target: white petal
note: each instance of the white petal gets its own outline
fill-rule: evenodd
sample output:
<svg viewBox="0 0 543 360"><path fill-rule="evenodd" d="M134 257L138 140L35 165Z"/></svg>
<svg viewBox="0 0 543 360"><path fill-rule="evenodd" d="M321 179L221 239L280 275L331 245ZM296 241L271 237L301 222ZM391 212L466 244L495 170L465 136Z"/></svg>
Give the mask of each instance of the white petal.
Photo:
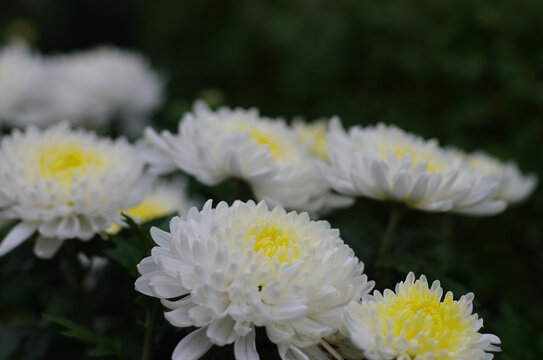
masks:
<svg viewBox="0 0 543 360"><path fill-rule="evenodd" d="M63 242L62 240L56 238L52 238L46 237L39 235L35 243L34 250L35 255L40 258L49 259L53 257L61 246Z"/></svg>
<svg viewBox="0 0 543 360"><path fill-rule="evenodd" d="M234 331L234 326L235 322L229 315L227 317L213 321L209 326L206 333L211 342L220 346L223 346L227 344L232 343L235 339L237 334Z"/></svg>
<svg viewBox="0 0 543 360"><path fill-rule="evenodd" d="M297 320L303 317L307 314L308 310L307 304L299 303L284 303L274 306L272 312L274 321L281 322L289 322Z"/></svg>
<svg viewBox="0 0 543 360"><path fill-rule="evenodd" d="M234 344L234 352L236 360L258 360L259 358L258 351L257 353L255 342L255 331L254 329L246 336L238 338Z"/></svg>
<svg viewBox="0 0 543 360"><path fill-rule="evenodd" d="M20 244L30 236L36 230L36 226L32 224L21 222L11 229L11 230L0 244L0 256L4 255Z"/></svg>
<svg viewBox="0 0 543 360"><path fill-rule="evenodd" d="M179 342L174 351L172 355L172 360L197 360L207 352L212 346L212 344L209 340L206 335L206 328L201 328L194 331L186 336Z"/></svg>

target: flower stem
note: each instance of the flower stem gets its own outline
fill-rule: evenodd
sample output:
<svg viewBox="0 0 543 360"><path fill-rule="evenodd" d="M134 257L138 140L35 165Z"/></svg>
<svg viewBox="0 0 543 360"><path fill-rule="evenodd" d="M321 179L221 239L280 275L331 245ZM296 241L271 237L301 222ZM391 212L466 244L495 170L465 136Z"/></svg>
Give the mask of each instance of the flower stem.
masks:
<svg viewBox="0 0 543 360"><path fill-rule="evenodd" d="M386 230L383 237L379 251L378 259L381 259L388 254L390 249L391 241L395 233L401 218L401 210L395 207L391 211L389 218Z"/></svg>
<svg viewBox="0 0 543 360"><path fill-rule="evenodd" d="M143 349L143 353L142 360L151 360L153 352L153 344L154 332L156 320L157 311L158 307L156 302L154 302L148 310L147 308L146 316L145 331Z"/></svg>
<svg viewBox="0 0 543 360"><path fill-rule="evenodd" d="M320 342L321 345L334 359L339 360L344 360L342 356L337 353L326 341L322 340Z"/></svg>

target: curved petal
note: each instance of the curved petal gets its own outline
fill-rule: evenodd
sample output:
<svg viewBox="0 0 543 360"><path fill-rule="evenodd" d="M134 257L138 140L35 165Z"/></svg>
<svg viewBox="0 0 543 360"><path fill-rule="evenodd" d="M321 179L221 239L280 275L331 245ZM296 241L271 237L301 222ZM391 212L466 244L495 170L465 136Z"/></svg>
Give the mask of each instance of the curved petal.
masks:
<svg viewBox="0 0 543 360"><path fill-rule="evenodd" d="M45 259L49 259L53 257L56 253L64 241L56 238L47 237L39 235L35 243L34 247L34 251L35 255L39 258Z"/></svg>
<svg viewBox="0 0 543 360"><path fill-rule="evenodd" d="M19 245L29 237L36 231L36 226L32 224L21 222L11 229L11 230L6 236L0 245L0 256L4 255Z"/></svg>
<svg viewBox="0 0 543 360"><path fill-rule="evenodd" d="M206 335L206 328L201 328L194 331L183 338L178 344L174 350L172 356L172 360L197 360L202 356L211 348L212 344L209 340Z"/></svg>
<svg viewBox="0 0 543 360"><path fill-rule="evenodd" d="M236 360L258 360L259 358L258 351L257 353L255 342L255 330L253 329L249 334L243 337L238 338L234 344L234 352Z"/></svg>

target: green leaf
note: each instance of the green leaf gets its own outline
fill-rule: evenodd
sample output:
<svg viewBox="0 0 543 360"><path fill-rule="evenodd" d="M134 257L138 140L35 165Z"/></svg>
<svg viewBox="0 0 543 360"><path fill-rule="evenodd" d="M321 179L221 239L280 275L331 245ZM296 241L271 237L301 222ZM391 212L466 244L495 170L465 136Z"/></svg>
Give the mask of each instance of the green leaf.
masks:
<svg viewBox="0 0 543 360"><path fill-rule="evenodd" d="M126 359L122 352L119 340L112 340L109 338L104 337L78 324L67 319L53 316L47 314L43 314L43 317L48 320L66 328L67 330L61 332L62 335L89 342L95 346L88 353L88 355L94 357L111 356L111 355L115 356L119 359Z"/></svg>
<svg viewBox="0 0 543 360"><path fill-rule="evenodd" d="M125 220L129 228L110 238L115 247L110 249L105 250L105 254L110 258L118 263L126 269L131 275L135 277L139 276L137 269L137 265L144 257L149 256L151 248L154 244L150 235L149 228L136 223L130 216L123 214Z"/></svg>

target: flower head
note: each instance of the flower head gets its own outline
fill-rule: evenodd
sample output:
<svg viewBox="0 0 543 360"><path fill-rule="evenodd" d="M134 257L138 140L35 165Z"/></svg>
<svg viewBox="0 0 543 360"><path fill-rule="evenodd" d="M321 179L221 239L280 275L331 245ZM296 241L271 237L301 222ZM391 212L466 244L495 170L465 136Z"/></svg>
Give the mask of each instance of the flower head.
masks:
<svg viewBox="0 0 543 360"><path fill-rule="evenodd" d="M332 194L328 185L317 169L314 159L309 155L307 147L299 145L295 132L286 125L283 120L261 117L256 109L247 110L223 108L213 111L202 102L196 102L193 112L185 115L179 125L179 133L174 135L166 131L158 134L151 129L146 130L146 138L160 153L152 163L156 163L155 169L165 167L169 169L169 163L165 163L162 157L166 156L181 169L194 176L200 181L208 185L214 185L230 177L236 177L246 180L250 185L257 198L291 209L316 213L329 208L350 205L350 199Z"/></svg>
<svg viewBox="0 0 543 360"><path fill-rule="evenodd" d="M121 120L121 128L130 135L137 135L143 129L147 117L162 101L163 80L150 66L146 59L139 54L112 47L99 47L94 49L59 56L49 59L49 66L57 81L50 96L49 105L54 118L68 119L77 124L94 124L107 121L117 117Z"/></svg>
<svg viewBox="0 0 543 360"><path fill-rule="evenodd" d="M293 354L315 345L324 337L335 333L338 328L343 307L352 300L369 291L372 286L362 274L363 264L355 257L353 252L339 237L339 231L332 229L326 221L311 222L306 214L288 213L280 207L269 210L265 202L258 203L237 201L230 207L222 201L214 209L209 200L200 212L193 207L186 216L171 219L170 234L153 227L151 234L157 245L152 251L152 256L144 259L137 267L142 275L136 282L136 289L144 294L160 298L164 306L172 310L165 314L167 320L176 327L194 326L199 328L184 338L173 352L173 359L198 359L213 345L234 344L236 359L258 359L255 347L255 327L265 327L269 339L277 345L282 359L290 359Z"/></svg>
<svg viewBox="0 0 543 360"><path fill-rule="evenodd" d="M352 195L359 195L381 200L389 200L403 202L408 206L427 211L450 211L474 215L491 215L501 212L505 207L505 201L493 199L500 185L497 181L471 169L464 159L453 152L442 149L435 140L426 140L393 126L381 124L364 128L355 126L346 134L338 120L332 121L331 130L327 138L331 166L321 162L322 172L332 187L341 193Z"/></svg>
<svg viewBox="0 0 543 360"><path fill-rule="evenodd" d="M472 293L463 296L458 300L453 300L453 294L449 291L442 300L443 291L438 280L434 281L430 288L426 279L423 275L416 281L413 273L409 273L405 281L397 284L395 293L388 289L382 294L376 290L373 295L364 295L361 303L353 302L345 310L345 325L351 341L364 351L365 357L371 360L413 359L458 360L486 360L494 358L490 351L499 351L498 347L492 344L499 344L501 340L495 335L478 333L484 322L476 314L472 314L472 302L474 297Z"/></svg>
<svg viewBox="0 0 543 360"><path fill-rule="evenodd" d="M143 176L144 164L140 159L135 149L124 140L113 141L96 137L93 133L70 130L66 122L42 131L30 126L23 133L17 130L1 140L0 155L0 221L20 220L0 244L0 255L5 254L37 231L39 236L34 249L37 256L52 257L64 239L74 238L89 240L94 234L104 231L114 222L120 222L120 210L131 207L139 202L146 192L147 178Z"/></svg>

